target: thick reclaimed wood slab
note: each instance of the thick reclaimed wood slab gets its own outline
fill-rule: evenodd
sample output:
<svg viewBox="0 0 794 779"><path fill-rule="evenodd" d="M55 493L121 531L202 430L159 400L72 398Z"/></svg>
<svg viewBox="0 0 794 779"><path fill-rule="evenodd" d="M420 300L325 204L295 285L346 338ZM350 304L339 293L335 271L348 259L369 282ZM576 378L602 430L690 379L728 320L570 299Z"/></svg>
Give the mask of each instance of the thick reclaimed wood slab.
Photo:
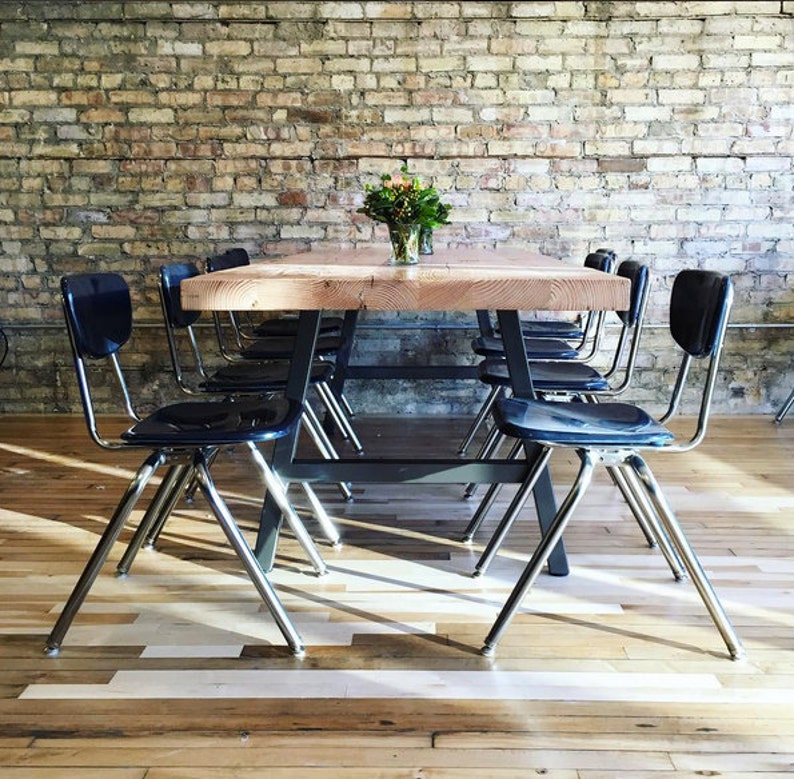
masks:
<svg viewBox="0 0 794 779"><path fill-rule="evenodd" d="M622 310L628 306L629 282L625 279L560 261L518 248L446 248L421 258L419 265L397 266L388 263L389 247L385 243L353 248L323 248L205 275L184 281L181 286L182 306L192 310L306 310L461 311L483 309L571 311L590 310Z"/></svg>

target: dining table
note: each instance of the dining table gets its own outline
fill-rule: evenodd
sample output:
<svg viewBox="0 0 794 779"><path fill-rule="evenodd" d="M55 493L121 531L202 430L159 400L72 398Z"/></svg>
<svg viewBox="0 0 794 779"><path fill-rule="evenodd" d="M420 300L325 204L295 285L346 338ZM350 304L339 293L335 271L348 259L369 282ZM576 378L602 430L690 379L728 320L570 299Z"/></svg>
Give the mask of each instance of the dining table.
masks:
<svg viewBox="0 0 794 779"><path fill-rule="evenodd" d="M186 310L249 312L298 312L297 334L285 392L288 399L304 403L321 319L323 312L472 312L483 323L487 312L495 312L515 397L534 397L530 368L521 331L520 311L550 311L569 312L627 309L629 301L629 280L519 247L454 246L439 248L413 265L390 264L388 243L373 243L319 248L253 261L248 265L201 275L183 281L180 288L181 304ZM337 459L297 457L298 429L273 444L272 466L285 482L372 483L522 483L538 450L534 445L526 445L523 459L463 457L443 451L432 457L341 457ZM256 557L267 572L274 564L281 521L280 509L265 495L255 546ZM557 513L550 474L547 469L532 491L542 533ZM562 540L549 558L548 573L562 576L569 572Z"/></svg>

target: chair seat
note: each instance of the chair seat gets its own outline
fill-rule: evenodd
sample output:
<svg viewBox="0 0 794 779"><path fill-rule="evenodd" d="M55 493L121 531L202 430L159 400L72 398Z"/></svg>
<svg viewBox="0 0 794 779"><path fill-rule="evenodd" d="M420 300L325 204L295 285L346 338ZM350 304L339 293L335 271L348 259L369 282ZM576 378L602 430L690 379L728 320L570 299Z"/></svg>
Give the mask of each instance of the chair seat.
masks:
<svg viewBox="0 0 794 779"><path fill-rule="evenodd" d="M284 336L294 336L297 334L298 322L298 316L287 316L264 320L255 326L253 331L256 336L261 337ZM320 321L319 330L320 335L338 335L341 330L343 322L342 318L338 317L322 317Z"/></svg>
<svg viewBox="0 0 794 779"><path fill-rule="evenodd" d="M300 413L300 405L283 399L270 399L265 403L258 399L237 401L207 402L193 401L169 405L159 409L121 434L121 439L130 444L155 448L169 447L188 450L202 447L274 440L287 434L295 423Z"/></svg>
<svg viewBox="0 0 794 779"><path fill-rule="evenodd" d="M274 336L257 340L246 346L240 353L245 359L268 360L291 359L294 354L296 338L289 336ZM319 336L314 354L321 356L327 356L335 354L341 347L344 341L338 336Z"/></svg>
<svg viewBox="0 0 794 779"><path fill-rule="evenodd" d="M527 354L530 358L538 359L563 360L572 360L578 356L577 350L563 340L551 338L525 338L524 343ZM493 336L485 337L481 336L474 339L471 345L474 352L480 356L489 357L499 357L504 355L504 345L501 338Z"/></svg>
<svg viewBox="0 0 794 779"><path fill-rule="evenodd" d="M599 372L588 365L574 361L564 362L540 362L530 361L530 371L534 389L541 392L593 393L609 390L609 383ZM479 364L479 379L491 386L510 386L510 379L506 360L498 358L489 358Z"/></svg>
<svg viewBox="0 0 794 779"><path fill-rule="evenodd" d="M549 320L523 320L521 323L522 332L525 337L534 338L555 338L567 340L579 340L584 337L584 333L581 327L574 322Z"/></svg>
<svg viewBox="0 0 794 779"><path fill-rule="evenodd" d="M254 392L258 393L283 391L286 385L289 369L289 362L273 363L245 362L232 363L221 368L199 385L208 392ZM311 369L310 384L330 381L333 374L333 364L327 363L316 363Z"/></svg>
<svg viewBox="0 0 794 779"><path fill-rule="evenodd" d="M670 431L640 408L628 403L560 403L546 401L509 398L498 402L494 410L495 419L501 431L512 437L557 446L585 447L590 449L618 447L660 447L672 441L674 437Z"/></svg>

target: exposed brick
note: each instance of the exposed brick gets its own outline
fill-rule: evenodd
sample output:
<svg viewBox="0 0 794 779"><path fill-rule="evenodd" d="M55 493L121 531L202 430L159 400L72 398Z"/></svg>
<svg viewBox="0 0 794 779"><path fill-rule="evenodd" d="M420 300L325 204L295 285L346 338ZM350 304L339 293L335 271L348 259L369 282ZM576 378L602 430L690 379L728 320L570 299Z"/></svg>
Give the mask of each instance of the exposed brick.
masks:
<svg viewBox="0 0 794 779"><path fill-rule="evenodd" d="M133 123L140 123L151 124L162 123L173 124L175 117L174 111L171 109L145 109L133 108L129 110L129 121Z"/></svg>
<svg viewBox="0 0 794 779"><path fill-rule="evenodd" d="M62 273L92 267L113 268L133 279L145 279L163 258L198 257L239 242L255 253L281 253L321 243L385 240L385 228L355 213L365 185L406 160L414 171L437 184L454 206L451 224L438 231L437 244L464 242L515 243L579 260L593 244L612 243L620 256L646 260L665 282L654 287L651 316L663 320L669 280L680 267L697 265L730 271L737 283L737 317L787 323L794 315L786 288L794 272L791 194L794 189L794 112L792 104L791 2L397 2L234 2L230 0L27 3L0 2L3 47L0 67L0 294L5 322L57 322L59 329L25 337L26 355L63 348L55 279ZM15 373L0 372L1 407L19 411L74 407L44 370L11 355ZM741 359L743 331L737 331L726 362L748 405L727 404L727 409L769 410L768 386L754 382L753 354L764 353L765 371L787 368L791 355L758 333ZM369 337L357 348L375 358L408 345L406 339ZM143 321L157 321L156 301L136 289ZM637 379L641 391L655 398L652 376L643 366ZM37 391L17 392L20 381L37 385ZM353 400L366 407L369 389Z"/></svg>

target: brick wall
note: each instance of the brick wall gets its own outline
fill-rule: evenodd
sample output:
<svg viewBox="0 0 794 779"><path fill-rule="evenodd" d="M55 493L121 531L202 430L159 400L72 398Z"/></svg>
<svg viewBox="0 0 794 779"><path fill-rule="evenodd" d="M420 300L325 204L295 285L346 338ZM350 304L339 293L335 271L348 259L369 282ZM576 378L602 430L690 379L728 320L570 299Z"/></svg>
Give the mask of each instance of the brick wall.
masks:
<svg viewBox="0 0 794 779"><path fill-rule="evenodd" d="M452 224L436 232L436 243L518 243L577 263L597 245L650 264L656 280L645 353L633 397L654 403L668 391L665 303L671 278L683 267L718 268L735 274L737 298L717 400L718 412L770 412L792 386L794 242L794 2L75 2L0 2L0 320L11 346L0 376L0 409L11 412L75 410L77 402L57 295L60 275L91 268L122 272L134 289L138 324L134 359L140 382L152 399L173 393L159 322L153 276L161 262L200 258L239 244L259 258L320 243L382 240L383 230L355 212L365 184L407 160L412 170L433 181L454 205ZM396 351L415 361L468 359L468 331L388 331L364 330L356 352L366 362L393 359ZM349 391L360 408L470 411L480 390L474 387L397 385L388 388L359 384ZM459 328L470 320L452 315L445 320Z"/></svg>

